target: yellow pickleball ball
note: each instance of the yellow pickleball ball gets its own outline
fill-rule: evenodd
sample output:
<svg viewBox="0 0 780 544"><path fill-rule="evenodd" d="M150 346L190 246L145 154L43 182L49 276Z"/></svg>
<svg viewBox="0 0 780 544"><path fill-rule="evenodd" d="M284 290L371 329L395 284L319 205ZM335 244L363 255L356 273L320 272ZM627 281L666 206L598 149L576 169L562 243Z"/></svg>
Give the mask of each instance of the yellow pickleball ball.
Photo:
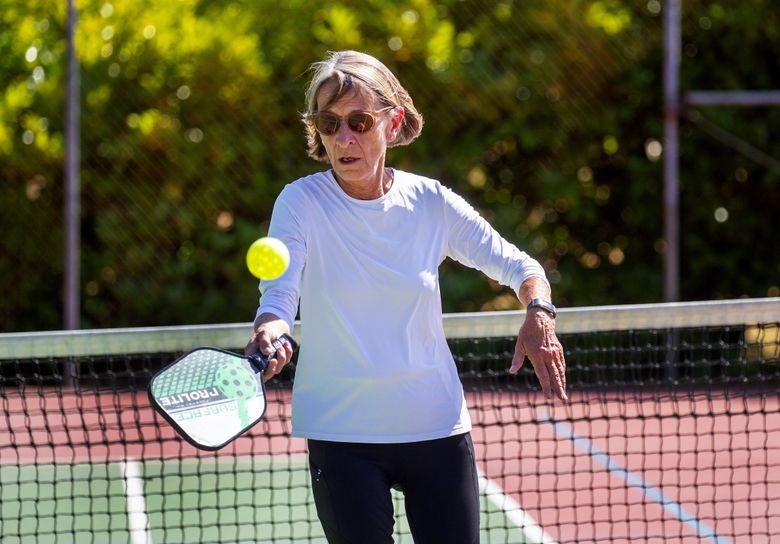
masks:
<svg viewBox="0 0 780 544"><path fill-rule="evenodd" d="M271 237L263 237L252 243L247 253L246 260L248 269L257 279L272 280L282 276L289 266L290 258L289 250L281 240Z"/></svg>

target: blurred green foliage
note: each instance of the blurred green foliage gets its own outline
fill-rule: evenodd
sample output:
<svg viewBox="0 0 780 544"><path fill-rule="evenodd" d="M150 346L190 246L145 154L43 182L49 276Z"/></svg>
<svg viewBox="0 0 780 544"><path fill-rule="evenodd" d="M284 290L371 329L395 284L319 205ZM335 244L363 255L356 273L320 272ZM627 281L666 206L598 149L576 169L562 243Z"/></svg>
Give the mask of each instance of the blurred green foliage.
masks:
<svg viewBox="0 0 780 544"><path fill-rule="evenodd" d="M305 157L303 132L299 120L308 65L330 50L353 48L374 54L391 68L410 91L427 124L419 141L390 153L391 165L440 179L466 197L509 239L545 264L559 306L661 301L662 295L662 51L661 2L627 0L528 2L474 0L344 1L191 0L80 0L76 46L81 66L82 142L82 326L94 327L246 321L252 318L259 293L244 265L244 251L255 238L265 234L274 199L285 183L324 167ZM6 288L0 308L0 331L60 328L62 295L65 48L65 7L56 0L4 0L0 18L0 250L0 280ZM780 173L751 161L686 121L681 128L681 293L684 300L779 294L780 276ZM737 1L684 1L682 89L780 89L780 21L772 0L754 0L749 8ZM446 311L515 308L515 296L477 273L446 262L441 273ZM706 108L697 113L776 158L780 156L780 108Z"/></svg>

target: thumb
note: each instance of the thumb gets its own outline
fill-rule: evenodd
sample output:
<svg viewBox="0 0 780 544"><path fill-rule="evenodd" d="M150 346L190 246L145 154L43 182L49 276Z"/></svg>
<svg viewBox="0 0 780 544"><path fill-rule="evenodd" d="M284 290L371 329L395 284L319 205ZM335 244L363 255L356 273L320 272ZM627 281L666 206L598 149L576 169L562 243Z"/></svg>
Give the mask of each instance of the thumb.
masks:
<svg viewBox="0 0 780 544"><path fill-rule="evenodd" d="M519 339L517 343L516 342L515 351L512 360L511 366L509 370L510 374L516 374L523 366L526 355L526 353Z"/></svg>

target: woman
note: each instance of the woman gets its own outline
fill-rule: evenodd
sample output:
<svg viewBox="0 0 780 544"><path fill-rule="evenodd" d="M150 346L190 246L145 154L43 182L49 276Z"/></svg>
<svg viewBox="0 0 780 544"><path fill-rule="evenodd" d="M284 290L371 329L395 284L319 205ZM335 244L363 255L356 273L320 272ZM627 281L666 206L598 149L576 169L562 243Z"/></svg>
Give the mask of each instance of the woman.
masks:
<svg viewBox="0 0 780 544"><path fill-rule="evenodd" d="M407 515L415 542L477 542L479 538L479 508L477 474L470 432L471 425L457 371L443 332L438 267L447 255L513 288L528 311L520 329L510 373L516 373L528 354L545 393L566 400L564 355L554 332L555 309L550 302L550 288L540 264L507 242L461 198L435 180L385 167L386 149L409 143L419 135L423 122L408 93L386 67L370 55L343 50L313 65L304 115L310 157L330 163L332 169L299 179L285 187L275 203L269 234L286 242L291 254L290 267L280 279L260 282L262 295L247 353L272 353L271 342L291 330L300 301L301 345L292 400L293 436L308 438L310 468L317 512L329 542L392 543L393 515L390 488L403 490ZM286 342L270 361L269 377L280 371L293 355Z"/></svg>

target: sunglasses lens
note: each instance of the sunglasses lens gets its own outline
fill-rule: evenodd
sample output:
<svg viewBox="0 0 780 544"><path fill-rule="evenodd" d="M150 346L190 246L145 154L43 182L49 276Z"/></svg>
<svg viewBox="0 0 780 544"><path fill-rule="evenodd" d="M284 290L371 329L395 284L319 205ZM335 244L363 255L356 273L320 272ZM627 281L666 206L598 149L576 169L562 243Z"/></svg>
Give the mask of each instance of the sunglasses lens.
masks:
<svg viewBox="0 0 780 544"><path fill-rule="evenodd" d="M333 113L325 112L319 112L314 117L314 124L317 131L322 134L327 135L332 135L338 132L341 122L341 118ZM347 123L350 129L357 133L364 133L368 131L373 127L375 120L370 112L353 112L347 118Z"/></svg>
<svg viewBox="0 0 780 544"><path fill-rule="evenodd" d="M340 118L336 115L325 112L321 112L316 115L315 120L315 127L317 131L323 134L330 135L335 134L338 130L340 123Z"/></svg>
<svg viewBox="0 0 780 544"><path fill-rule="evenodd" d="M358 133L364 133L372 128L374 121L372 116L367 113L354 113L349 116L347 121L351 130Z"/></svg>

